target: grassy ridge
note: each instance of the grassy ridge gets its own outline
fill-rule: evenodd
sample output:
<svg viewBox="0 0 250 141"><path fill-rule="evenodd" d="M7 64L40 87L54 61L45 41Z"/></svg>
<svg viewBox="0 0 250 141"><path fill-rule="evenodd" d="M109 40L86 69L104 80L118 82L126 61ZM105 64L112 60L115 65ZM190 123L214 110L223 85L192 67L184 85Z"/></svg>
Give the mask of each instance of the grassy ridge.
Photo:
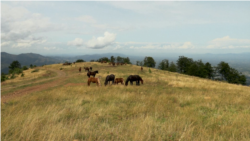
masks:
<svg viewBox="0 0 250 141"><path fill-rule="evenodd" d="M92 63L87 62L71 66L63 66L63 71L67 73L68 78L63 85L46 90L29 94L1 105L2 117L2 140L75 140L143 140L204 140L250 140L250 109L249 105L250 97L250 88L245 86L236 85L213 81L159 70L151 69L152 73L149 73L145 67L144 72L140 72L140 67L127 65L127 66L110 67L106 64ZM126 87L120 84L117 86L103 86L104 79L109 73L125 79L129 74L139 74L143 79L145 84L140 86L130 85ZM99 74L95 77L101 77L102 87L97 87L95 83L88 87L87 85L65 86L69 83L87 83L87 78L86 73L79 73L77 69L81 66L92 66L94 70L99 70ZM56 69L60 69L61 65L46 66Z"/></svg>

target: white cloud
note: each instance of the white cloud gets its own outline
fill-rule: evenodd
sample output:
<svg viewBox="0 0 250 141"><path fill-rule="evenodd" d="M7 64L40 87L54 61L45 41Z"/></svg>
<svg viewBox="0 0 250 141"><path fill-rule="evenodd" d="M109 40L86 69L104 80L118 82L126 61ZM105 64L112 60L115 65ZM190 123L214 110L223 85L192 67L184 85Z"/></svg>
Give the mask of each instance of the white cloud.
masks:
<svg viewBox="0 0 250 141"><path fill-rule="evenodd" d="M68 42L68 45L76 46L81 47L79 46L84 46L88 48L96 49L100 49L112 44L114 41L116 37L116 34L107 32L105 32L103 37L97 37L99 38L94 37L90 40L86 42L85 42L80 38L76 38L75 40L71 41Z"/></svg>
<svg viewBox="0 0 250 141"><path fill-rule="evenodd" d="M84 43L82 39L80 38L76 38L75 40L71 41L68 42L68 45L77 46L82 46Z"/></svg>
<svg viewBox="0 0 250 141"><path fill-rule="evenodd" d="M37 38L34 38L30 36L28 38L24 39L18 39L14 45L11 47L16 48L23 48L30 47L35 44L41 44L45 42L46 42L46 40Z"/></svg>
<svg viewBox="0 0 250 141"><path fill-rule="evenodd" d="M105 32L103 37L99 37L97 38L93 37L92 39L86 42L86 46L90 48L96 49L100 48L104 48L104 47L113 43L116 37L116 34L111 33L107 32Z"/></svg>
<svg viewBox="0 0 250 141"><path fill-rule="evenodd" d="M45 17L41 14L37 13L32 13L26 9L22 7L12 7L6 4L2 4L2 16L1 18L2 22L1 40L5 42L9 42L13 44L12 48L13 47L30 47L31 45L44 43L45 41L46 40L35 38L35 34L44 32L48 32L54 30L56 30L61 27L55 25L51 23L49 18Z"/></svg>
<svg viewBox="0 0 250 141"><path fill-rule="evenodd" d="M181 46L177 48L184 49L194 49L194 45L190 42L186 42Z"/></svg>
<svg viewBox="0 0 250 141"><path fill-rule="evenodd" d="M88 15L84 15L84 16L77 17L76 19L80 21L82 21L88 23L96 23L96 20L92 17Z"/></svg>
<svg viewBox="0 0 250 141"><path fill-rule="evenodd" d="M11 44L11 42L1 42L1 47L3 47L7 46Z"/></svg>
<svg viewBox="0 0 250 141"><path fill-rule="evenodd" d="M50 50L59 50L59 48L55 47L44 47L44 49L49 51Z"/></svg>
<svg viewBox="0 0 250 141"><path fill-rule="evenodd" d="M212 49L226 49L241 48L250 48L250 39L239 39L231 38L228 36L224 36L226 37L218 38L217 38L209 42L209 46L208 44L207 48Z"/></svg>

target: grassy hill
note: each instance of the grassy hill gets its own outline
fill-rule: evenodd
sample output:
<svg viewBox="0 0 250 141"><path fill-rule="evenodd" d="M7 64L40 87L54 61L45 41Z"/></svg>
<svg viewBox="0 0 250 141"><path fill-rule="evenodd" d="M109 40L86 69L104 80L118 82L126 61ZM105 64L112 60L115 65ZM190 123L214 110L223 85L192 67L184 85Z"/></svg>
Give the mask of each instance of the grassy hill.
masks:
<svg viewBox="0 0 250 141"><path fill-rule="evenodd" d="M151 69L152 73L149 73L148 68L144 68L143 72L140 71L140 67L133 65L120 66L112 67L107 64L103 64L95 62L87 62L83 63L77 63L71 66L62 66L62 64L47 65L43 67L38 67L38 72L32 73L31 69L25 72L25 77L18 77L13 80L8 80L1 84L2 91L1 116L1 138L3 141L14 140L44 140L48 141L53 140L122 140L126 141L131 140L141 141L150 140L161 140L170 141L181 140L185 141L218 140L238 140L245 141L250 140L250 109L249 105L250 99L250 87L219 82L155 69ZM125 79L132 74L139 74L145 82L141 86L131 85L125 86L121 84L117 85L103 86L105 78L108 74L114 74L117 78L121 77ZM100 77L102 85L101 88L92 83L89 87L86 83L88 78L85 71L78 73L78 68L87 66L100 71L95 77Z"/></svg>

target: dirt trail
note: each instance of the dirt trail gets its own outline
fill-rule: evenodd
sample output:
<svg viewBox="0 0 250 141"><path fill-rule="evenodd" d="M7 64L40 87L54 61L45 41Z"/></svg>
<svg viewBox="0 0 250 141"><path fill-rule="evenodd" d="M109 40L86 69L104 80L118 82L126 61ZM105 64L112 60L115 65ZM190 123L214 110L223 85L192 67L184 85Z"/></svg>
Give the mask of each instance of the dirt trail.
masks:
<svg viewBox="0 0 250 141"><path fill-rule="evenodd" d="M31 92L39 91L53 87L60 85L60 81L61 82L66 79L66 75L65 72L58 70L52 69L48 69L57 73L57 76L53 78L59 78L54 81L39 85L29 87L19 90L16 91L11 93L4 96L1 96L1 102L6 102L16 97L22 96L26 94L33 93Z"/></svg>

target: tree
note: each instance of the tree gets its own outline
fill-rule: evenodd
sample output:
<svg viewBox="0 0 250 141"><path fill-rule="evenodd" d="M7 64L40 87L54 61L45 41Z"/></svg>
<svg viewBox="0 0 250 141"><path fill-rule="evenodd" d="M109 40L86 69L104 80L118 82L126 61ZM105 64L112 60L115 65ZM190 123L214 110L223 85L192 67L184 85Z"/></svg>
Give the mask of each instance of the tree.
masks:
<svg viewBox="0 0 250 141"><path fill-rule="evenodd" d="M172 72L177 72L177 68L175 64L173 63L175 62L171 62L169 67L168 70Z"/></svg>
<svg viewBox="0 0 250 141"><path fill-rule="evenodd" d="M229 67L228 63L226 63L222 61L223 62L220 62L217 66L218 72L221 74L222 78L222 79L227 80L228 75L229 77L230 69L230 65Z"/></svg>
<svg viewBox="0 0 250 141"><path fill-rule="evenodd" d="M115 62L115 57L113 56L111 56L110 60L111 62Z"/></svg>
<svg viewBox="0 0 250 141"><path fill-rule="evenodd" d="M153 68L153 66L154 68L156 63L152 57L147 57L147 55L144 59L144 66L151 67Z"/></svg>
<svg viewBox="0 0 250 141"><path fill-rule="evenodd" d="M136 65L139 66L140 61L136 61Z"/></svg>
<svg viewBox="0 0 250 141"><path fill-rule="evenodd" d="M123 61L123 63L131 64L129 57L125 58L123 58L124 63Z"/></svg>
<svg viewBox="0 0 250 141"><path fill-rule="evenodd" d="M120 63L121 62L123 62L123 58L119 56L117 56L116 61Z"/></svg>
<svg viewBox="0 0 250 141"><path fill-rule="evenodd" d="M188 58L183 56L179 56L179 59L177 61L177 67L179 72L182 73L187 74L188 70L189 67L193 64L193 60L190 58Z"/></svg>
<svg viewBox="0 0 250 141"><path fill-rule="evenodd" d="M33 68L33 66L34 65L30 64L30 68Z"/></svg>
<svg viewBox="0 0 250 141"><path fill-rule="evenodd" d="M169 66L169 61L166 59L163 60L159 63L158 68L162 70L168 70Z"/></svg>
<svg viewBox="0 0 250 141"><path fill-rule="evenodd" d="M208 61L205 65L205 69L207 72L207 76L210 80L211 79L214 77L214 71L210 63Z"/></svg>
<svg viewBox="0 0 250 141"><path fill-rule="evenodd" d="M78 59L78 60L75 61L77 62L86 62L82 59Z"/></svg>
<svg viewBox="0 0 250 141"><path fill-rule="evenodd" d="M17 68L21 69L21 64L16 60L17 61L14 61L10 64L9 69L11 70L15 70L13 69Z"/></svg>

